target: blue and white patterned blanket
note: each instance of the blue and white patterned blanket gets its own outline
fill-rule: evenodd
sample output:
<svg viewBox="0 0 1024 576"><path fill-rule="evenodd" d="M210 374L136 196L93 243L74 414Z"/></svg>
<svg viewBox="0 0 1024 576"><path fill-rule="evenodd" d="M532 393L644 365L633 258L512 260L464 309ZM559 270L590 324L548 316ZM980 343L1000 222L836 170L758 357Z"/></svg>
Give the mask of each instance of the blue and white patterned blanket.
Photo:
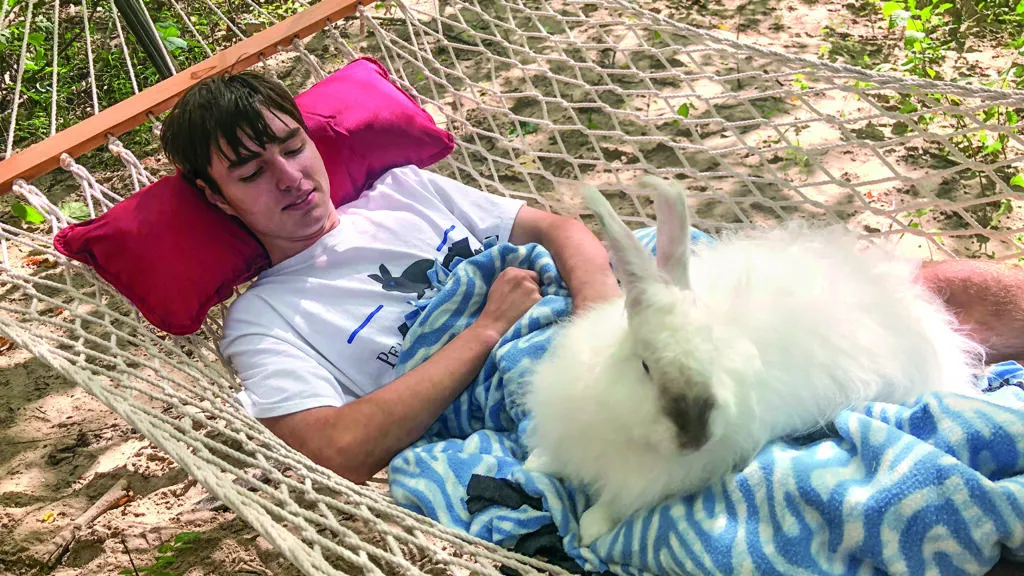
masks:
<svg viewBox="0 0 1024 576"><path fill-rule="evenodd" d="M439 291L410 315L411 326L397 370L403 374L418 365L467 327L483 309L488 289L500 270L513 265L540 273L543 298L501 340L472 384L415 445L397 455L388 469L392 495L400 505L483 539L511 548L520 537L555 523L565 551L587 571L629 574L980 574L996 563L1001 553L1021 558L1024 554L1024 368L1012 362L991 368L985 400L938 394L926 395L907 407L880 403L840 414L828 434L814 440L780 440L764 448L747 468L691 497L679 497L631 517L585 550L578 547L578 518L592 502L585 491L548 476L522 470L526 454L522 440L530 416L514 403L555 332L552 324L571 313L571 302L548 252L541 247L490 243L477 256L453 263L450 271L438 265L430 274ZM474 475L508 479L543 501L543 511L525 505L515 509L493 505L471 515L467 506L467 484ZM653 252L654 229L636 233Z"/></svg>

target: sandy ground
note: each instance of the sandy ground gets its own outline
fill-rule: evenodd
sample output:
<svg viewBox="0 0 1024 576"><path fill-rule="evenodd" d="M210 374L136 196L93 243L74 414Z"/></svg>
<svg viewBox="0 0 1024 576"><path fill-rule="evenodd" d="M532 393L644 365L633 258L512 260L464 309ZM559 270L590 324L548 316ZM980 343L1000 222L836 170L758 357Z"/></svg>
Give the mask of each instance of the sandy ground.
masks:
<svg viewBox="0 0 1024 576"><path fill-rule="evenodd" d="M0 576L49 573L70 576L112 574L153 564L162 544L196 536L190 547L174 551L175 561L167 570L178 576L298 574L277 551L198 486L163 453L88 394L21 349L0 338ZM664 14L698 26L734 31L738 38L798 54L816 56L824 43L821 32L824 27L854 36L876 34L851 4L838 0L807 2L794 0L702 2L696 0L661 3L653 6ZM112 507L79 531L74 541L64 548L66 529L98 502L109 501ZM1002 53L980 51L969 53L962 66L981 73L1002 66ZM849 170L857 170L858 158L850 158ZM1006 566L1004 574L1018 573Z"/></svg>

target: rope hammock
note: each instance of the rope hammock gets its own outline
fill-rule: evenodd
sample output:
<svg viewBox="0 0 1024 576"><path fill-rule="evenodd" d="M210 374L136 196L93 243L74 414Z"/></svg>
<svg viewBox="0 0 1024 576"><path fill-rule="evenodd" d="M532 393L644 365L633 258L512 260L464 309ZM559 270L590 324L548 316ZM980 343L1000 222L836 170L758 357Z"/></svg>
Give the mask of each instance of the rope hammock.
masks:
<svg viewBox="0 0 1024 576"><path fill-rule="evenodd" d="M626 223L637 227L655 224L651 199L631 187L646 172L686 182L698 227L711 233L724 228L770 226L795 219L845 224L871 238L900 238L900 246L921 257L986 256L1006 260L1019 258L1024 239L1019 207L1023 182L1014 180L1024 155L1020 128L1005 118L1024 107L1024 93L890 75L784 54L681 24L621 0L445 0L439 7L413 2L359 9L355 20L332 23L317 38L321 56L297 38L289 47L313 82L359 55L375 55L459 143L450 157L431 169L486 191L526 199L532 206L591 220L570 192L579 180L594 184L611 199ZM499 575L503 566L525 574L568 572L450 529L399 507L381 490L349 483L288 447L245 413L234 398L239 386L216 352L224 304L213 311L198 334L173 338L142 321L131 305L88 268L55 252L51 237L70 219L34 185L20 178L12 190L47 218L48 229L35 233L0 222L0 333L89 391L167 453L196 480L266 538L305 574L435 574L439 572ZM127 169L129 191L105 182L68 154L59 165L79 182L91 218L157 179L120 140L110 135L106 147ZM5 150L12 155L32 20L44 16L41 0L25 6L22 51L11 102ZM215 43L198 32L177 0L169 1L205 56L247 35L209 0L203 0L221 19L224 32ZM91 8L83 1L80 9L88 52L88 114L103 109L92 59ZM134 93L146 88L112 4L100 12L120 41ZM53 56L49 135L58 129L57 72L59 2L53 1ZM246 4L266 20L275 20L250 0Z"/></svg>

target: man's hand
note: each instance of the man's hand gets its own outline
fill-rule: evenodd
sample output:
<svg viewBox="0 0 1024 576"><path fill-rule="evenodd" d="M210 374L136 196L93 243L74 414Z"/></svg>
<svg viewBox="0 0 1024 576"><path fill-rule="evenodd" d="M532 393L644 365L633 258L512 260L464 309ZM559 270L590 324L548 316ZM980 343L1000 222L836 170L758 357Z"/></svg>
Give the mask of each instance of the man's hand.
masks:
<svg viewBox="0 0 1024 576"><path fill-rule="evenodd" d="M489 290L485 307L474 324L492 333L496 341L510 329L541 297L539 289L539 277L536 272L518 268L507 268L499 274Z"/></svg>
<svg viewBox="0 0 1024 576"><path fill-rule="evenodd" d="M321 407L282 416L260 419L275 435L316 462L357 483L364 482L387 464L400 451L415 442L476 376L487 357L503 335L540 297L538 276L536 272L510 267L500 273L490 288L484 309L476 321L422 364L381 389L337 408Z"/></svg>

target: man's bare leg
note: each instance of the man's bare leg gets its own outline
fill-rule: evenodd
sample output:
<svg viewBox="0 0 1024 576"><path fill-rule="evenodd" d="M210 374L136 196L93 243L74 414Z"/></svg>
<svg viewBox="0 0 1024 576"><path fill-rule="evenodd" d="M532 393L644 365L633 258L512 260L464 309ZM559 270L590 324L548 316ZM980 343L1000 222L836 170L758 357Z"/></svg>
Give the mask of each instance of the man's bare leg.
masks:
<svg viewBox="0 0 1024 576"><path fill-rule="evenodd" d="M1024 363L1024 268L1010 264L971 260L947 260L924 263L918 275L919 281L944 300L974 340L986 348L989 364L1013 359Z"/></svg>

